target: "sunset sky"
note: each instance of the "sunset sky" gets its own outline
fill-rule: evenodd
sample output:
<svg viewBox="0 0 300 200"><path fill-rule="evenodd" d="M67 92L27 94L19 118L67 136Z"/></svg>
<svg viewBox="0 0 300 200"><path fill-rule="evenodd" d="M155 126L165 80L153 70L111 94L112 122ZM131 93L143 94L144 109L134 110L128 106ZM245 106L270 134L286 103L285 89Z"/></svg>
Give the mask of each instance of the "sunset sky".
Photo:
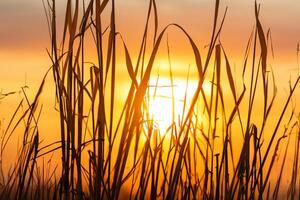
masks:
<svg viewBox="0 0 300 200"><path fill-rule="evenodd" d="M46 72L51 66L51 61L46 50L51 48L50 38L42 0L0 0L0 93L19 92L24 84L30 88L26 90L31 102ZM268 122L267 134L275 127L280 113L289 94L289 79L294 81L299 72L300 66L297 59L297 45L300 41L300 1L290 0L259 0L260 8L260 18L265 34L270 28L274 52L274 58L269 50L268 56L267 71L273 70L276 83L279 90L277 98L270 113L271 118ZM172 122L172 107L188 107L184 98L192 99L193 93L198 85L198 75L191 46L185 36L175 28L171 27L163 39L154 63L148 86L154 88L157 75L161 75L159 84L166 85L165 90L145 92L145 97L158 95L170 97L172 95L170 88L175 88L176 84L170 86L170 78L163 75L169 73L166 39L167 37L170 45L171 61L175 76L178 80L176 90L178 104L172 106L172 97L165 101L154 101L145 106L143 101L140 107L147 107L156 121L170 120L161 125L163 130L167 130ZM215 85L224 91L225 99L227 94L231 95L233 87L239 96L243 87L241 75L243 59L247 43L252 31L255 27L255 0L220 0L219 24L227 6L227 16L219 39L229 58L234 79L235 85L231 88L228 79ZM174 23L181 25L195 42L200 51L201 57L205 59L212 31L215 5L215 0L156 0L158 12L158 34L169 24ZM134 66L136 61L141 42L147 15L149 0L116 0L116 31L121 34L129 50ZM105 102L113 99L111 104L115 111L105 103L104 119L110 115L115 118L111 126L114 127L121 112L124 101L128 95L127 91L131 83L124 57L124 50L119 36L117 34L116 85L108 83L105 87ZM55 108L55 86L53 82L52 71L50 71L42 94L40 107L42 111L41 118L38 125L42 134L41 141L46 138L50 141L60 141L59 112ZM25 96L16 94L0 99L0 132L7 125L12 114L20 101ZM261 83L258 94L253 95L256 102L251 117L248 113L239 110L242 123L247 120L247 114L251 119L251 123L261 122L263 103L258 100L263 95ZM97 64L95 46L89 46L84 49L84 76L90 76L85 70L89 71L90 62ZM67 0L56 0L57 6L58 38L61 39L64 16ZM214 92L210 97L209 101L213 102L213 95L217 94L216 99L221 98L221 94L216 91L211 90L211 77L205 77L203 87L205 93ZM77 118L89 118L90 105L86 103ZM104 11L103 27L108 27L110 22L110 7ZM247 85L246 99L251 95L252 87L248 87L251 73L245 73ZM268 75L269 84L266 104L270 104L273 86ZM230 98L224 107L236 108L236 99ZM248 100L238 104L242 109L248 109ZM149 42L153 32L153 16L151 16ZM83 77L83 81L92 91L94 86ZM109 92L114 90L109 87L115 88L116 97L111 98ZM280 129L284 128L287 116L284 116ZM215 68L211 67L205 75L210 75ZM223 119L219 119L216 114L215 123L221 123ZM291 110L294 105L293 99L287 108ZM300 99L299 87L294 96ZM209 64L213 66L215 51ZM222 70L227 70L222 59ZM223 115L226 122L227 114L223 109ZM148 42L147 46L151 51L152 43ZM86 93L83 98L93 98ZM73 104L80 102L76 97ZM199 101L194 108L198 111ZM216 103L216 111L221 104ZM300 107L298 104L295 110L299 111ZM105 59L108 53L104 49ZM265 78L259 73L259 79ZM189 88L184 86L189 81ZM74 88L80 90L77 84ZM9 148L16 148L12 144ZM147 51L146 62L149 55ZM182 112L178 108L177 113ZM244 124L250 124L250 120ZM105 42L104 48L108 47ZM190 77L186 79L189 72ZM103 38L107 38L107 33ZM142 96L142 100L147 99Z"/></svg>
<svg viewBox="0 0 300 200"><path fill-rule="evenodd" d="M26 75L29 83L40 80L49 65L49 61L45 49L49 47L49 36L43 6L41 0L0 0L0 7L0 88L6 91L13 85L11 89L15 89L21 85L24 81ZM281 1L279 0L266 0L257 2L261 4L261 20L265 29L271 28L275 54L275 63L288 74L290 68L296 67L296 46L300 38L300 28L299 24L300 14L300 4L292 0ZM212 14L214 9L214 5L213 1L207 0L166 0L157 2L159 17L159 24L160 30L166 25L174 22L183 26L191 35L201 50L209 41L209 37L212 24ZM254 14L254 1L250 0L227 0L221 2L220 16L224 11L225 6L228 6L228 12L222 34L221 39L229 54L233 61L238 62L238 57L243 54L247 40L250 34L255 21ZM117 0L117 31L121 32L132 54L136 53L138 43L140 42L148 5L148 1L144 0L131 0L125 1ZM58 1L58 9L60 13L64 12L63 7L63 1ZM177 42L185 44L185 40L179 39Z"/></svg>
<svg viewBox="0 0 300 200"><path fill-rule="evenodd" d="M0 0L0 88L3 93L14 91L19 91L21 86L27 84L32 92L36 91L38 86L50 64L50 60L45 49L50 47L49 35L42 0ZM275 57L270 59L280 88L287 89L289 76L297 69L296 46L300 39L300 27L299 23L300 15L300 4L292 0L281 1L277 0L258 1L261 5L261 12L260 16L265 32L271 28ZM183 26L196 42L202 54L206 53L205 45L209 43L213 20L214 2L209 0L165 0L157 2L159 21L159 31L169 23L177 23ZM221 40L233 65L239 68L248 39L255 23L254 8L254 0L227 0L220 3L220 19L227 5L228 9L226 19L221 36ZM116 23L117 31L121 33L127 44L134 61L136 56L142 37L149 1L145 0L116 0ZM180 31L169 31L172 62L178 75L186 76L186 66L193 63L192 51ZM58 22L63 22L65 1L57 1ZM0 105L5 109L6 105L16 105L18 101L14 98L8 98L5 104ZM158 64L163 67L167 63L165 51L163 51ZM52 93L47 92L43 95L47 98L52 97ZM109 16L108 10L105 16Z"/></svg>

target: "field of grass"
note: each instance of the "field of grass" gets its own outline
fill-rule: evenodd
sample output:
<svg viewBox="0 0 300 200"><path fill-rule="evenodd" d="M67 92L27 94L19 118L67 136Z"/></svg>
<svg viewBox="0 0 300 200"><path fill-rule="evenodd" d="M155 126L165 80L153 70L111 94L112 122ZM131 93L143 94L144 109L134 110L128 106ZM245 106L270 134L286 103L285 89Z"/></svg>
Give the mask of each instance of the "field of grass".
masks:
<svg viewBox="0 0 300 200"><path fill-rule="evenodd" d="M13 113L8 126L4 127L0 143L0 199L296 199L300 198L299 154L300 136L299 114L296 110L297 100L295 96L299 84L300 76L290 82L289 89L282 105L275 105L277 98L277 90L272 69L268 63L269 56L273 54L273 49L270 31L264 30L259 17L260 6L255 3L254 16L255 26L250 36L244 54L243 63L236 74L220 38L227 11L219 9L220 0L216 0L213 25L210 39L205 52L201 52L194 40L184 28L177 24L171 24L158 31L159 16L155 0L150 0L142 39L135 41L141 46L137 55L132 55L116 24L115 0L91 0L87 1L67 0L64 21L58 21L55 0L45 0L44 5L50 36L49 42L51 47L47 52L52 65L46 73L33 101L28 100L25 88L22 88L23 99ZM186 91L179 114L174 111L178 108L175 78L172 66L172 50L169 46L168 33L175 30L179 31L189 44L193 54L197 75L194 94L189 99ZM47 77L51 77L55 84L55 108L59 115L59 141L42 145L38 125L41 107L40 97ZM161 87L166 87L170 91L163 97L169 99L172 105L171 113L166 113L171 122L161 130L151 111L151 103L157 98L161 98L157 94ZM18 157L7 173L3 168L5 150L12 136L21 124L25 124L18 150ZM159 78L152 72L159 50L166 42L169 66L167 79L170 83L166 86L159 85ZM130 81L122 107L117 100L121 77L118 73L122 67L117 64L120 57L124 58L126 65L124 73ZM89 59L86 52L92 45L96 59ZM54 154L60 158L58 163L50 162ZM189 74L186 78L186 89L191 80ZM210 82L210 87L204 87L205 81ZM150 80L156 80L156 84L149 85ZM1 94L0 100L6 96L11 94ZM110 13L110 17L104 16L104 12ZM63 24L61 29L57 24ZM106 28L103 24L110 24Z"/></svg>

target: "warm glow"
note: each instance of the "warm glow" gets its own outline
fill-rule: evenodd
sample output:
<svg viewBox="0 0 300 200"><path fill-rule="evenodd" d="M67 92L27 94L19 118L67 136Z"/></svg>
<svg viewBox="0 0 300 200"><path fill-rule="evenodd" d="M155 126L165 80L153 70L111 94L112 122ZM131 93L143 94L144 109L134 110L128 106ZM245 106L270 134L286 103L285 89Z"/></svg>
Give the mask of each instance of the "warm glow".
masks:
<svg viewBox="0 0 300 200"><path fill-rule="evenodd" d="M154 79L150 80L148 95L149 104L148 108L149 112L149 116L154 122L154 127L159 130L160 134L165 134L167 130L174 121L178 125L182 120L182 116L185 116L191 100L197 87L198 82L195 80L190 80L187 84L186 80L180 79L174 81L173 89L174 93L174 103L172 97L172 88L169 79L165 78L158 79L157 88L155 85L157 80ZM208 95L211 89L211 83L205 80L203 84L203 88L204 92ZM187 106L184 111L184 104L185 94L186 96L186 104ZM172 111L174 106L174 112Z"/></svg>
<svg viewBox="0 0 300 200"><path fill-rule="evenodd" d="M127 0L0 0L0 199L204 199L300 199L300 52L300 1L290 0L251 0L247 1L191 0Z"/></svg>
<svg viewBox="0 0 300 200"><path fill-rule="evenodd" d="M154 123L154 127L160 130L161 133L164 134L169 126L171 125L172 121L172 100L169 98L160 97L156 97L149 101L149 114L151 119L153 119Z"/></svg>

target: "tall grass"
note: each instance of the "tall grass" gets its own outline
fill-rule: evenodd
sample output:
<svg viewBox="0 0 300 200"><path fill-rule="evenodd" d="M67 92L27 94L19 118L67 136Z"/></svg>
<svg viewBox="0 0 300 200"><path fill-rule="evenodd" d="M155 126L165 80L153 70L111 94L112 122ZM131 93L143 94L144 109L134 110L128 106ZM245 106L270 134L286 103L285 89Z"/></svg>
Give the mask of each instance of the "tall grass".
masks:
<svg viewBox="0 0 300 200"><path fill-rule="evenodd" d="M300 77L291 86L282 108L273 108L278 93L273 73L268 66L269 47L272 43L270 32L265 33L259 17L260 7L255 2L254 19L256 25L247 43L240 79L235 79L232 67L220 37L227 10L224 10L220 18L219 0L215 2L214 18L210 42L205 53L201 53L193 39L183 27L177 24L170 24L158 32L158 13L155 0L150 0L143 34L137 57L131 54L116 25L116 12L114 0L67 1L62 32L58 33L59 28L55 0L46 0L44 4L50 35L51 47L47 52L52 62L50 70L54 79L56 108L59 114L60 132L60 141L41 147L38 125L39 115L39 99L45 82L44 78L33 102L29 102L24 89L24 99L18 106L1 138L1 164L3 164L3 154L12 135L24 119L25 123L24 136L17 160L8 174L1 173L1 199L190 199L228 199L299 198L299 178L298 174L299 162L299 117L292 102ZM187 40L193 53L198 78L196 89L191 100L185 94L183 111L178 120L175 114L175 100L174 75L172 67L171 50L167 39L167 47L172 108L172 121L165 133L159 133L149 109L151 98L156 98L155 94L149 98L149 84L158 52L171 27L179 30ZM116 107L116 99L119 80L117 73L121 69L117 62L119 58L117 47L123 49L127 72L131 82L122 109ZM295 140L292 171L289 185L283 182L282 178L286 170L287 152L292 141ZM62 158L53 172L44 174L49 167L37 162L47 155L54 152ZM87 60L87 50L93 44L97 60ZM209 94L203 90L203 84L206 79L212 83ZM104 16L104 12L110 12L109 27L104 26L108 19ZM201 124L200 115L205 118L207 125ZM284 149L284 156L279 158L279 150ZM276 122L274 127L267 127L269 122ZM153 16L155 26L149 26ZM156 84L154 89L158 91L160 86ZM257 113L257 106L263 109ZM200 104L202 111L197 110ZM22 113L19 119L17 113ZM278 177L275 181L271 177ZM22 112L23 107L28 108Z"/></svg>

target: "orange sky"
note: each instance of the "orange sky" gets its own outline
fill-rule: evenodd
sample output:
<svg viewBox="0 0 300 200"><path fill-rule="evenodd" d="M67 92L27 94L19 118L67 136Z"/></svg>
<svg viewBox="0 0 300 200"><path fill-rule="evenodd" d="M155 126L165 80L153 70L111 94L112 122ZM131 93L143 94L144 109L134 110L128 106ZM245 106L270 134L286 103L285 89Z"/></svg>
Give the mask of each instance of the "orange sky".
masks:
<svg viewBox="0 0 300 200"><path fill-rule="evenodd" d="M0 89L4 92L16 91L25 83L32 87L34 91L46 71L50 65L50 60L47 56L46 50L49 46L49 38L46 20L43 7L42 0L0 0ZM279 79L280 85L286 88L289 76L297 66L296 51L297 44L300 40L300 27L299 23L300 15L300 3L293 0L266 0L257 2L261 4L261 20L265 31L271 27L275 54L275 60L270 60L275 70L275 77ZM168 24L174 22L183 26L196 42L202 54L206 53L204 46L208 44L211 31L214 7L214 2L210 0L165 0L161 1L157 1L159 20L159 31ZM221 2L220 15L224 12L225 7L228 6L228 11L227 16L221 36L221 40L233 65L240 66L240 60L243 56L247 40L255 23L254 12L254 0L226 0ZM141 39L149 2L148 0L116 0L117 24L117 29L122 35L126 42L134 61ZM185 38L177 31L170 30L168 33L170 40L171 54L173 65L184 66L193 65L192 52ZM65 1L57 1L58 21L63 21L63 14ZM162 48L162 54L158 56L158 64L161 65L166 62L166 50L165 45ZM180 74L182 70L179 66L176 70Z"/></svg>
<svg viewBox="0 0 300 200"><path fill-rule="evenodd" d="M0 0L0 88L3 92L18 91L25 83L35 91L43 76L50 65L46 50L49 46L49 38L42 0ZM265 30L271 27L275 54L275 59L271 61L275 70L275 77L279 79L279 85L287 89L289 76L297 66L296 51L296 46L300 38L300 4L292 0L281 1L277 0L258 1L261 5L261 20ZM209 0L166 0L157 2L159 21L159 31L168 24L174 22L183 26L196 42L202 54L206 53L204 46L208 44L211 31L214 8L214 2ZM255 23L254 12L254 0L227 0L221 1L220 16L224 11L225 7L228 6L228 13L221 36L221 40L233 65L239 66L248 38ZM116 0L117 22L117 30L122 34L134 60L141 39L147 12L149 0ZM186 40L179 31L170 30L169 33L172 63L178 66L177 73L186 72L186 68L182 69L190 64L193 65L192 52ZM161 52L158 56L158 65L163 66L166 61L166 47L162 45ZM63 14L65 1L57 1L58 21L63 21Z"/></svg>
<svg viewBox="0 0 300 200"><path fill-rule="evenodd" d="M37 88L50 64L50 60L47 55L46 50L49 46L49 38L46 20L43 7L42 0L0 0L0 90L5 93L19 90L25 83L30 86L30 92L37 91ZM297 66L296 51L296 46L300 38L300 3L293 0L282 1L278 0L257 1L261 4L261 20L265 31L271 27L275 54L275 60L270 59L275 71L275 76L280 87L287 89L289 76ZM202 54L207 54L204 46L208 44L211 31L214 8L214 2L210 0L157 0L159 20L159 31L169 23L177 23L183 26L196 42ZM239 67L248 38L255 23L253 0L226 0L221 2L220 15L224 12L226 6L228 6L228 11L221 37L222 42L233 66ZM141 39L149 2L148 0L116 0L117 31L121 33L127 44L134 61ZM185 78L187 65L193 65L192 52L188 43L180 32L173 29L167 33L170 39L171 57L176 72ZM163 66L167 63L165 43L161 48L161 52L158 56L158 66ZM58 21L62 23L65 1L57 1ZM3 105L15 105L19 102L9 97L0 107L3 113ZM52 97L52 92L44 93L45 98ZM156 74L157 69L153 68Z"/></svg>
<svg viewBox="0 0 300 200"><path fill-rule="evenodd" d="M37 91L36 89L51 63L45 49L49 47L49 38L42 0L0 0L0 92L18 91L25 83L30 86L32 92ZM271 27L275 54L274 64L275 74L279 87L288 88L288 79L293 69L297 67L296 50L297 44L300 40L300 2L293 0L266 0L258 1L261 5L261 20L265 31ZM177 23L183 26L196 42L201 52L206 53L204 46L208 44L211 31L214 8L214 1L208 0L157 0L159 20L159 31L169 23ZM253 0L226 0L221 2L220 15L224 12L225 7L228 6L228 12L222 33L221 40L233 65L239 66L240 59L244 52L248 38L255 23ZM117 31L121 33L127 44L133 58L135 58L138 47L140 43L148 9L148 0L116 0L117 6ZM182 36L178 31L169 31L172 62L179 66L192 64L190 47ZM12 113L18 103L19 97L14 98L10 97L0 104L0 121L8 113ZM54 109L47 110L48 107L53 108L53 104L43 102L45 111L48 115L47 124L53 128L54 119L48 116L55 116ZM58 0L58 12L62 15L64 6L63 0ZM54 100L53 93L44 92L43 98ZM164 65L165 59L162 54L159 58L159 64ZM63 21L62 16L58 14L58 21ZM182 69L175 69L180 73ZM182 71L186 72L186 67Z"/></svg>
<svg viewBox="0 0 300 200"><path fill-rule="evenodd" d="M28 80L34 82L39 81L48 66L49 62L45 49L49 46L49 39L45 16L41 0L0 0L0 7L0 88L5 89L13 82L17 83L24 82L26 74ZM261 18L265 30L271 27L275 53L275 63L288 65L283 67L287 74L291 73L288 69L296 67L296 46L300 38L300 27L299 23L300 15L300 3L292 0L281 1L279 0L266 0L261 2ZM183 26L191 35L196 42L201 50L208 42L212 24L212 15L214 8L214 3L209 0L166 0L157 2L159 17L159 24L160 30L169 23L175 22ZM220 14L224 11L224 7L228 5L228 13L221 38L223 43L226 48L231 60L238 62L238 59L242 54L254 23L254 0L227 0L221 2ZM148 0L132 0L128 1L116 0L117 4L117 30L121 32L133 55L137 50L137 44L140 42L146 16ZM171 37L170 43L181 44L184 46L186 41L182 39L172 39L172 33L170 33ZM185 55L174 47L173 53L179 58L182 54L182 59L186 59ZM58 1L58 12L63 13L63 1Z"/></svg>
<svg viewBox="0 0 300 200"><path fill-rule="evenodd" d="M1 24L0 35L1 52L5 51L28 50L43 50L48 44L48 36L44 12L42 4L42 0L1 0L0 5L0 20ZM212 21L212 14L214 7L214 3L209 0L166 0L162 1L157 1L160 23L160 28L169 23L174 22L183 25L194 38L203 42L207 40ZM266 0L261 2L262 8L261 18L266 28L270 27L273 33L273 37L278 51L283 51L289 53L294 51L296 44L299 40L300 28L297 24L300 17L300 3L296 3L292 0L281 1L277 0ZM233 41L245 43L254 22L254 0L248 0L240 1L236 0L221 1L222 8L228 5L228 13L226 22L223 31L224 42L227 42L230 47L236 47ZM139 29L142 30L146 15L148 0L134 0L126 1L117 0L118 24L118 29L131 40L135 40ZM58 1L58 9L62 12L63 1ZM134 31L131 30L134 26ZM237 33L239 37L236 37Z"/></svg>

